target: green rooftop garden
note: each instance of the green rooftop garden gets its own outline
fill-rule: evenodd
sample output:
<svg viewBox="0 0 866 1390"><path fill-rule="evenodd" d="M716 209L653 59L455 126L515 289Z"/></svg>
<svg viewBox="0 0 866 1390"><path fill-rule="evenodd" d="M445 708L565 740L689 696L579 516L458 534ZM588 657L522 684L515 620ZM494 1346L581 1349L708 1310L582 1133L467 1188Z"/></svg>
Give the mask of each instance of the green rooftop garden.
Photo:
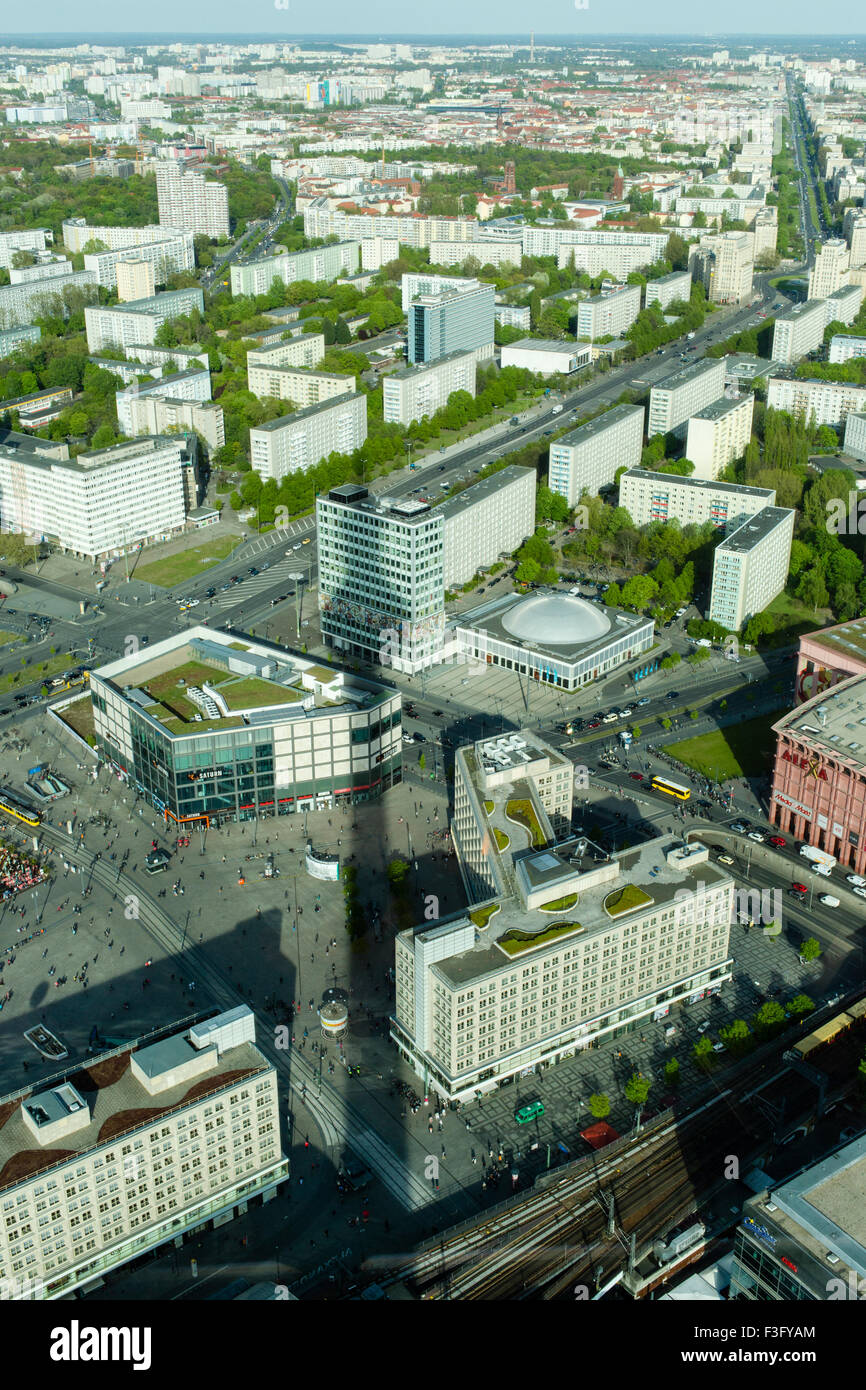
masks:
<svg viewBox="0 0 866 1390"><path fill-rule="evenodd" d="M493 903L469 912L469 919L478 929L483 929L487 924L492 916L500 910L500 905L497 903Z"/></svg>
<svg viewBox="0 0 866 1390"><path fill-rule="evenodd" d="M566 911L575 906L578 900L578 893L572 893L549 903L545 904L539 906L538 910L546 912L553 912Z"/></svg>
<svg viewBox="0 0 866 1390"><path fill-rule="evenodd" d="M332 669L319 665L312 665L303 673L307 676L315 680L326 684L330 684L338 673Z"/></svg>
<svg viewBox="0 0 866 1390"><path fill-rule="evenodd" d="M497 827L493 827L493 832L497 847L500 852L505 850L508 846L510 842L509 837Z"/></svg>
<svg viewBox="0 0 866 1390"><path fill-rule="evenodd" d="M530 801L526 798L514 798L507 801L505 810L507 818L524 827L529 832L533 847L542 848L546 842L537 817Z"/></svg>
<svg viewBox="0 0 866 1390"><path fill-rule="evenodd" d="M554 940L583 930L582 924L572 921L555 922L543 931L533 934L510 930L495 943L509 956L512 957L550 942Z"/></svg>
<svg viewBox="0 0 866 1390"><path fill-rule="evenodd" d="M650 895L634 885L628 884L606 896L604 903L604 909L610 917L617 917L641 907L649 905L654 901Z"/></svg>
<svg viewBox="0 0 866 1390"><path fill-rule="evenodd" d="M483 803L484 809L485 812L488 816L492 814L495 808L495 803L491 800L485 799Z"/></svg>

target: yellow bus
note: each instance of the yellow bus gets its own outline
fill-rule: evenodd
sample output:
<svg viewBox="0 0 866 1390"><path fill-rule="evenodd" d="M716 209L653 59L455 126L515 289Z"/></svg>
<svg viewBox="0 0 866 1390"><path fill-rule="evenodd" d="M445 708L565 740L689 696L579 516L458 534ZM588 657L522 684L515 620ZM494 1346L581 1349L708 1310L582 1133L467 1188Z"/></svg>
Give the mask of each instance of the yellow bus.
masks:
<svg viewBox="0 0 866 1390"><path fill-rule="evenodd" d="M683 785L662 777L654 776L651 785L653 790L659 791L683 801L688 800L690 796L690 789Z"/></svg>

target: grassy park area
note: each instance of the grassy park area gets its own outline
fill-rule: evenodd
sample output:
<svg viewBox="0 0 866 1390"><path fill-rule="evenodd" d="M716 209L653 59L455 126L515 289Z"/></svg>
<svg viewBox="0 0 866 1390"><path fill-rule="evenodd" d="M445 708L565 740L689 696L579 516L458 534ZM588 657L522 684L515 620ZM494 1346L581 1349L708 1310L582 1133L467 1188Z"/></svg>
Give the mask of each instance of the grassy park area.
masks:
<svg viewBox="0 0 866 1390"><path fill-rule="evenodd" d="M770 728L786 711L781 709L771 714L758 717L703 735L666 745L667 751L680 761L710 779L719 782L733 778L755 776L768 772L775 747L775 738Z"/></svg>
<svg viewBox="0 0 866 1390"><path fill-rule="evenodd" d="M137 566L134 571L134 577L139 580L169 588L195 577L227 557L239 544L240 536L223 536L202 543L194 547L169 555L143 566Z"/></svg>

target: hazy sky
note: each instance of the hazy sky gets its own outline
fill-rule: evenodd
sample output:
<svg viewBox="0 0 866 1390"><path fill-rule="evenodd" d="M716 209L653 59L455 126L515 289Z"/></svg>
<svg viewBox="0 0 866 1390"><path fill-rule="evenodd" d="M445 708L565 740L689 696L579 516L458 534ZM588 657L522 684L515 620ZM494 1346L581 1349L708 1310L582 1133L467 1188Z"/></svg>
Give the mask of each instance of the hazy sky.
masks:
<svg viewBox="0 0 866 1390"><path fill-rule="evenodd" d="M852 35L852 21L861 33L866 25L857 22L853 0L824 0L818 8L809 0L730 0L715 9L715 30L693 29L703 8L683 0L662 0L652 5L643 0L588 0L587 8L577 10L572 0L442 0L423 6L402 0L370 0L364 7L355 0L195 0L150 0L146 6L118 6L115 0L80 0L72 7L67 0L44 0L39 6L6 8L6 33L128 32L181 33L200 35L234 33L294 35L379 33L458 34L524 33L533 27L536 33L564 34L711 33L779 35L814 34L818 24L823 34Z"/></svg>

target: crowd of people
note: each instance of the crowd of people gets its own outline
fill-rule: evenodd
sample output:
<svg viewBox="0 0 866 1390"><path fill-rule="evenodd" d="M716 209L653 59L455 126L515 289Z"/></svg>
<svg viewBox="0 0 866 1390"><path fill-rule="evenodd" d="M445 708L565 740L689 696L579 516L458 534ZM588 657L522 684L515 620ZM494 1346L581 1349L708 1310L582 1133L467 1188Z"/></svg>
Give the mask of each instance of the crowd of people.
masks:
<svg viewBox="0 0 866 1390"><path fill-rule="evenodd" d="M5 901L17 893L36 887L47 878L46 870L35 860L21 853L9 845L0 844L0 901Z"/></svg>

